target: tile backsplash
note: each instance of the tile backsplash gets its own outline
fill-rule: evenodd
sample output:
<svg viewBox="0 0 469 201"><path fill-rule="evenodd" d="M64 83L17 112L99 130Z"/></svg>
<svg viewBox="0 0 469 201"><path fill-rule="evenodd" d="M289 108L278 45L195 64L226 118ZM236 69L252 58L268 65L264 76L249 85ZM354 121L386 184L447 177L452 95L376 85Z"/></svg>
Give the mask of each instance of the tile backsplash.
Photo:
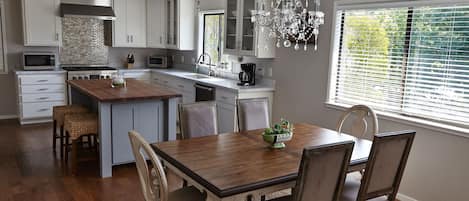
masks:
<svg viewBox="0 0 469 201"><path fill-rule="evenodd" d="M74 17L64 17L62 21L62 45L60 55L60 64L88 64L103 65L109 63L109 47L104 45L104 24L102 20L88 18Z"/></svg>

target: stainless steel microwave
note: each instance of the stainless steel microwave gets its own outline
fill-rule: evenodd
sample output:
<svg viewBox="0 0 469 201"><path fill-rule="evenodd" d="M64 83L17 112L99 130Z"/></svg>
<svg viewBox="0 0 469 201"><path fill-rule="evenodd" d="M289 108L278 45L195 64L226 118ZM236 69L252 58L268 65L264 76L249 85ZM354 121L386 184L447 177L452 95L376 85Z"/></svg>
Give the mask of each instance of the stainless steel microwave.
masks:
<svg viewBox="0 0 469 201"><path fill-rule="evenodd" d="M150 68L168 68L171 66L171 62L169 58L170 57L164 56L149 56L147 60L147 67Z"/></svg>
<svg viewBox="0 0 469 201"><path fill-rule="evenodd" d="M56 54L52 52L24 52L23 55L23 66L24 70L50 70L56 68Z"/></svg>

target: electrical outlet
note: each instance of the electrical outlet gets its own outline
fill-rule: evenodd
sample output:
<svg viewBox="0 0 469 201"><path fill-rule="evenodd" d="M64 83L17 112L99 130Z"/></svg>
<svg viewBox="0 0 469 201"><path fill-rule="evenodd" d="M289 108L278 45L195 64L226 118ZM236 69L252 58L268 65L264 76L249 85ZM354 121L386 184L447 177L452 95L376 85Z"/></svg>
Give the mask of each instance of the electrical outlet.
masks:
<svg viewBox="0 0 469 201"><path fill-rule="evenodd" d="M265 76L272 77L273 75L273 69L271 68L267 68L267 75Z"/></svg>
<svg viewBox="0 0 469 201"><path fill-rule="evenodd" d="M176 61L175 56L176 55L173 55L172 54L171 59L174 63Z"/></svg>
<svg viewBox="0 0 469 201"><path fill-rule="evenodd" d="M184 63L185 62L185 58L183 54L181 57L181 63Z"/></svg>

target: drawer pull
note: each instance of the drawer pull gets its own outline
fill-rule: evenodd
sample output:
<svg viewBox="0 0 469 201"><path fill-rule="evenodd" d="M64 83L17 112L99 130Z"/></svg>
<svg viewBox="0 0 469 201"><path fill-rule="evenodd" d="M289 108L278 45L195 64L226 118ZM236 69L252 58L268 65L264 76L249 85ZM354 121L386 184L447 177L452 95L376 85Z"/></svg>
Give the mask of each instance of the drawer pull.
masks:
<svg viewBox="0 0 469 201"><path fill-rule="evenodd" d="M47 88L40 88L42 89L38 89L38 91L47 91L49 89Z"/></svg>
<svg viewBox="0 0 469 201"><path fill-rule="evenodd" d="M39 80L36 82L43 83L44 82L48 82L50 80Z"/></svg>
<svg viewBox="0 0 469 201"><path fill-rule="evenodd" d="M38 98L38 100L46 100L50 98L47 97L42 97Z"/></svg>
<svg viewBox="0 0 469 201"><path fill-rule="evenodd" d="M42 112L49 111L51 109L45 108L43 109L39 109L38 112Z"/></svg>
<svg viewBox="0 0 469 201"><path fill-rule="evenodd" d="M178 87L183 88L184 88L184 85L178 85Z"/></svg>
<svg viewBox="0 0 469 201"><path fill-rule="evenodd" d="M227 99L229 98L225 96L222 96L221 98L226 100Z"/></svg>

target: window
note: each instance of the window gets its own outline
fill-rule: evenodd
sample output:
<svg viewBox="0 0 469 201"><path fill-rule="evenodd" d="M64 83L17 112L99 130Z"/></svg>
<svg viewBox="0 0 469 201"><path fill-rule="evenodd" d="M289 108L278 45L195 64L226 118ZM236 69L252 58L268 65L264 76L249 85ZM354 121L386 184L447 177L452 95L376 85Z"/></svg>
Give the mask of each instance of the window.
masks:
<svg viewBox="0 0 469 201"><path fill-rule="evenodd" d="M366 104L380 111L390 112L403 115L459 124L469 124L469 4L445 5L425 5L421 2L400 3L400 7L389 7L392 4L368 5L366 9L357 9L357 6L339 6L336 15L336 21L331 80L329 102L343 105Z"/></svg>
<svg viewBox="0 0 469 201"><path fill-rule="evenodd" d="M208 53L211 57L212 61L211 65L216 65L221 62L226 60L222 52L224 33L224 16L223 12L212 11L212 12L209 11L201 13L201 30L204 31L200 33L201 35L201 46L199 52L200 54L204 53ZM206 56L203 61L204 64L209 65L209 61Z"/></svg>

